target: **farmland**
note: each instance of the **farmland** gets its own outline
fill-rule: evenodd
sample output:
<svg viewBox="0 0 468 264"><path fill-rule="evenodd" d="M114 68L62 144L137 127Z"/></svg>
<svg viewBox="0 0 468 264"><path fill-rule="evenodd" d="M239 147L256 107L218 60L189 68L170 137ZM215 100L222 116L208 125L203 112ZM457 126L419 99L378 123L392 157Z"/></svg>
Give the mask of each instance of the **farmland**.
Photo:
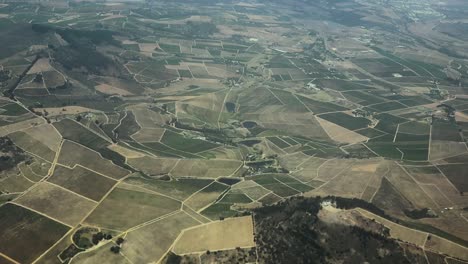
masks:
<svg viewBox="0 0 468 264"><path fill-rule="evenodd" d="M1 207L2 221L2 239L1 247L3 253L20 261L29 262L38 257L45 250L53 244L58 239L68 231L67 227L59 223L19 206L8 204ZM35 244L34 249L26 254L25 255L21 245L25 245L27 243ZM28 227L20 231L17 229L24 225Z"/></svg>
<svg viewBox="0 0 468 264"><path fill-rule="evenodd" d="M466 42L466 4L459 1L383 1L373 0L313 1L297 0L205 1L21 1L5 0L0 3L0 237L0 263L303 263L312 260L323 263L467 263L468 238L468 54Z"/></svg>
<svg viewBox="0 0 468 264"><path fill-rule="evenodd" d="M90 224L118 230L125 230L130 227L137 225L139 221L144 222L157 218L178 209L180 205L177 201L158 195L142 191L129 190L122 188L116 188L85 221ZM133 217L138 214L137 218ZM111 221L108 220L110 217Z"/></svg>

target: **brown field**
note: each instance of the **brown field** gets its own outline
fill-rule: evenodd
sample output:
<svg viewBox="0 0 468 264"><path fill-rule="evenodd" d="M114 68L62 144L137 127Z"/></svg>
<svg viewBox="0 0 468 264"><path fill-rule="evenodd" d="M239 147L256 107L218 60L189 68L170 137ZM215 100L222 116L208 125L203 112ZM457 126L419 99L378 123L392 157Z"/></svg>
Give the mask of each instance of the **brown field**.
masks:
<svg viewBox="0 0 468 264"><path fill-rule="evenodd" d="M235 148L227 147L220 147L199 153L201 155L205 157L209 157L211 159L213 155L215 159L221 159L238 160L242 160L242 156L239 150Z"/></svg>
<svg viewBox="0 0 468 264"><path fill-rule="evenodd" d="M22 207L12 204L7 204L0 207L0 252L21 263L31 263L65 234L69 228L46 217Z"/></svg>
<svg viewBox="0 0 468 264"><path fill-rule="evenodd" d="M145 156L146 155L142 153L125 147L117 144L113 144L107 147L109 148L109 149L118 153L128 159L135 158L141 158Z"/></svg>
<svg viewBox="0 0 468 264"><path fill-rule="evenodd" d="M425 248L433 250L437 252L442 252L450 256L458 258L463 260L468 261L468 248L459 245L445 239L441 238L440 237L431 235L431 239L426 242L424 246L425 246Z"/></svg>
<svg viewBox="0 0 468 264"><path fill-rule="evenodd" d="M371 159L369 160L357 161L348 169L322 186L309 192L307 195L312 195L314 196L319 195L323 196L330 195L340 196L350 198L359 198L364 194L365 190L372 178L385 173L385 167L379 170L378 169L381 164L381 159Z"/></svg>
<svg viewBox="0 0 468 264"><path fill-rule="evenodd" d="M436 185L425 185L421 184L419 185L424 191L424 192L428 194L437 205L441 208L449 207L453 206L453 202L450 201L440 190Z"/></svg>
<svg viewBox="0 0 468 264"><path fill-rule="evenodd" d="M368 138L350 130L323 119L317 116L317 120L330 137L332 139L340 143L344 143L353 144L360 142L362 142L368 140Z"/></svg>
<svg viewBox="0 0 468 264"><path fill-rule="evenodd" d="M17 262L10 258L5 255L4 256L1 252L0 254L0 263L5 264L13 264L17 263ZM3 14L0 14L0 18L4 18L9 16L3 16Z"/></svg>
<svg viewBox="0 0 468 264"><path fill-rule="evenodd" d="M171 86L170 87L166 87L157 89L167 97L164 97L169 99L171 95L176 95L184 91L188 91L191 85L195 85L201 87L205 89L213 90L213 92L218 91L225 88L219 88L222 87L222 86L219 80L211 79L182 79L184 80L171 84ZM177 98L184 99L180 96L176 96L178 97L173 96L172 99L176 100L180 100Z"/></svg>
<svg viewBox="0 0 468 264"><path fill-rule="evenodd" d="M59 259L58 260L58 255L64 251L67 247L71 245L72 237L75 232L78 228L77 229L76 227L71 230L64 236L58 241L57 241L55 245L50 248L49 249L47 253L46 253L38 259L36 263L41 264L57 264Z"/></svg>
<svg viewBox="0 0 468 264"><path fill-rule="evenodd" d="M359 162L352 166L351 171L354 172L365 172L372 173L376 172L376 171L380 165L380 161L382 160L371 160L373 161L365 162L367 161L361 162Z"/></svg>
<svg viewBox="0 0 468 264"><path fill-rule="evenodd" d="M119 188L114 189L96 209L85 221L86 223L106 228L120 230L125 230L151 220L180 209L180 202L163 196L149 193L129 190L117 187Z"/></svg>
<svg viewBox="0 0 468 264"><path fill-rule="evenodd" d="M400 225L383 218L361 208L357 208L353 210L356 210L364 216L368 218L373 219L378 222L390 229L390 236L396 239L400 239L406 242L411 243L423 247L426 240L428 234L423 232L417 231Z"/></svg>
<svg viewBox="0 0 468 264"><path fill-rule="evenodd" d="M148 142L155 142L160 141L160 140L166 130L163 128L142 128L141 130L131 136L133 139L141 143Z"/></svg>
<svg viewBox="0 0 468 264"><path fill-rule="evenodd" d="M181 201L186 199L193 194L213 182L212 180L202 180L191 178L177 179L173 179L166 181L162 180L157 177L145 176L136 173L133 174L123 182L133 186L141 191L143 190L149 192L168 196L177 200Z"/></svg>
<svg viewBox="0 0 468 264"><path fill-rule="evenodd" d="M215 110L207 108L203 108L190 104L183 102L176 102L176 112L179 118L190 119L184 122L189 123L194 119L195 123L199 123L198 119L205 120L203 121L214 126L217 126L218 119L220 115L220 110Z"/></svg>
<svg viewBox="0 0 468 264"><path fill-rule="evenodd" d="M301 152L298 152L293 154L285 155L279 157L279 162L282 167L287 169L291 171L299 169L300 165L305 165L309 164L308 159L311 159L311 157Z"/></svg>
<svg viewBox="0 0 468 264"><path fill-rule="evenodd" d="M127 260L126 260L124 256L120 254L115 254L110 251L110 247L114 244L107 244L93 250L87 251L77 254L73 259L71 263L86 264L102 263L123 264L132 264Z"/></svg>
<svg viewBox="0 0 468 264"><path fill-rule="evenodd" d="M37 184L34 188L30 190L24 195L15 200L15 202L49 216L63 223L73 226L77 224L94 208L97 203L61 188L46 182L42 182Z"/></svg>
<svg viewBox="0 0 468 264"><path fill-rule="evenodd" d="M312 113L299 113L291 111L288 106L276 105L264 106L261 112L253 113L248 113L244 115L245 119L250 120L256 120L266 128L275 129L281 127L283 131L289 134L315 138L318 139L329 140L329 136L322 127Z"/></svg>
<svg viewBox="0 0 468 264"><path fill-rule="evenodd" d="M329 160L313 157L306 161L308 162L302 163L296 172L295 170L292 174L294 177L300 180L305 182L309 182L319 176L319 171L321 167L321 165L327 162Z"/></svg>
<svg viewBox="0 0 468 264"><path fill-rule="evenodd" d="M104 158L98 153L85 147L71 141L65 140L63 144L61 154L58 160L59 163L65 165L69 167L73 167L77 164L86 165L90 169L115 179L120 179L129 174L130 172L114 164L110 161Z"/></svg>
<svg viewBox="0 0 468 264"><path fill-rule="evenodd" d="M52 150L57 151L60 145L61 140L62 138L60 134L58 132L52 125L48 124L44 124L44 125L35 126L35 127L27 129L24 132L26 133L37 140L41 142Z"/></svg>
<svg viewBox="0 0 468 264"><path fill-rule="evenodd" d="M47 112L50 117L54 116L65 115L74 115L83 113L94 112L99 113L100 111L89 108L78 106L66 106L62 107L58 107L40 108L34 108L34 110L40 112L44 113Z"/></svg>
<svg viewBox="0 0 468 264"><path fill-rule="evenodd" d="M435 166L406 166L405 168L407 172L411 174L419 184L427 184L440 185L442 181L440 180L443 178L439 169Z"/></svg>
<svg viewBox="0 0 468 264"><path fill-rule="evenodd" d="M167 69L178 70L189 70L188 66L185 64L181 64L183 65L177 64L179 65L165 65L166 70Z"/></svg>
<svg viewBox="0 0 468 264"><path fill-rule="evenodd" d="M240 192L243 193L251 199L255 201L263 197L269 193L271 193L271 191L267 189L262 186L258 185L259 186L255 186L246 188L239 189Z"/></svg>
<svg viewBox="0 0 468 264"><path fill-rule="evenodd" d="M7 179L1 181L0 187L0 191L3 192L11 193L18 192L22 192L26 190L31 187L34 183L29 180L22 175L21 173L17 174L15 173L14 175L10 175Z"/></svg>
<svg viewBox="0 0 468 264"><path fill-rule="evenodd" d="M130 108L135 116L137 123L143 128L141 129L150 128L160 129L160 126L166 124L166 122L170 120L170 116L168 115L163 115L157 112L150 110L147 105L136 105L138 106L133 106Z"/></svg>
<svg viewBox="0 0 468 264"><path fill-rule="evenodd" d="M362 194L360 198L361 199L368 202L371 202L371 200L376 192L377 192L378 188L376 188L372 186L368 185ZM381 177L372 177L374 178L370 180L372 181L376 181L373 179L377 179Z"/></svg>
<svg viewBox="0 0 468 264"><path fill-rule="evenodd" d="M33 182L37 182L41 180L44 176L38 175L34 173L28 165L24 162L19 164L18 164L17 168L18 168L23 176L29 180Z"/></svg>
<svg viewBox="0 0 468 264"><path fill-rule="evenodd" d="M222 188L221 184L215 182L210 185L197 193L191 196L186 200L185 200L184 204L188 206L192 209L198 212L199 212L207 206L215 201L228 187ZM214 189L214 190L210 188L216 185L218 187Z"/></svg>
<svg viewBox="0 0 468 264"><path fill-rule="evenodd" d="M45 72L43 73L43 77L46 89L47 88L53 88L58 87L64 85L66 80L64 75L61 73L57 71L48 71L50 72Z"/></svg>
<svg viewBox="0 0 468 264"><path fill-rule="evenodd" d="M328 181L341 174L345 172L354 164L355 160L332 159L331 159L321 165L318 171L318 177L314 178L316 180L324 181Z"/></svg>
<svg viewBox="0 0 468 264"><path fill-rule="evenodd" d="M100 84L96 86L95 85L95 89L100 92L105 94L112 95L124 95L122 96L133 95L129 91L116 87L106 84Z"/></svg>
<svg viewBox="0 0 468 264"><path fill-rule="evenodd" d="M423 170L428 167L407 167L405 168L415 179L419 183L421 187L426 188L422 186L429 186L430 189L433 189L433 192L428 192L434 200L444 201L443 197L439 199L435 197L437 197L442 193L444 197L448 198L451 204L454 205L463 206L468 203L468 197L464 196L461 196L459 192L456 188L439 170L434 167L429 167L431 170L427 171ZM435 188L440 191L439 192L435 191Z"/></svg>
<svg viewBox="0 0 468 264"><path fill-rule="evenodd" d="M232 186L231 189L234 190L249 188L254 187L260 186L260 185L252 180L244 180Z"/></svg>
<svg viewBox="0 0 468 264"><path fill-rule="evenodd" d="M395 164L389 168L389 172L384 176L389 182L398 192L404 199L410 202L414 207L419 208L436 208L437 206L433 201L413 179L408 173L399 166ZM385 199L386 194L382 194L384 195L383 199Z"/></svg>
<svg viewBox="0 0 468 264"><path fill-rule="evenodd" d="M230 249L238 247L244 248L249 247L254 247L255 245L253 233L253 222L251 216L245 216L243 217L231 218L206 224L185 230L182 233L175 244L173 250L177 254L183 254L211 251Z"/></svg>
<svg viewBox="0 0 468 264"><path fill-rule="evenodd" d="M265 155L269 156L272 155L283 155L287 152L280 148L272 142L268 140L263 140L263 141L255 146L257 149L261 150L264 154Z"/></svg>
<svg viewBox="0 0 468 264"><path fill-rule="evenodd" d="M466 173L468 169L468 164L448 164L446 165L438 165L438 168L457 189L458 190L459 190L461 194L463 193L468 192L468 183L466 179L467 174Z"/></svg>
<svg viewBox="0 0 468 264"><path fill-rule="evenodd" d="M11 103L12 103L12 101L5 98L0 98L0 107L7 105Z"/></svg>
<svg viewBox="0 0 468 264"><path fill-rule="evenodd" d="M191 52L194 56L207 58L211 58L212 57L210 53L206 49L202 49L194 48L192 46Z"/></svg>
<svg viewBox="0 0 468 264"><path fill-rule="evenodd" d="M190 176L204 178L215 178L223 176L223 177L231 175L242 166L242 162L235 160L180 160L175 167L171 172L171 176L177 177Z"/></svg>
<svg viewBox="0 0 468 264"><path fill-rule="evenodd" d="M159 48L159 46L158 44L150 43L140 43L139 46L140 51L144 52L145 53L150 53L150 54L154 53L155 50Z"/></svg>
<svg viewBox="0 0 468 264"><path fill-rule="evenodd" d="M213 65L207 65L207 69L209 74L211 75L222 79L227 78L237 77L239 75L234 71L231 70L233 69L229 69L224 65L221 66L223 67L218 67L220 66L215 64Z"/></svg>
<svg viewBox="0 0 468 264"><path fill-rule="evenodd" d="M104 21L109 20L120 18L126 18L126 16L120 15L116 15L108 14L108 15L106 14L105 18L101 19L100 20L100 21Z"/></svg>
<svg viewBox="0 0 468 264"><path fill-rule="evenodd" d="M20 84L18 87L18 89L24 90L31 89L43 89L44 93L48 93L47 92L45 89L44 83L42 82L38 82L28 81L30 82L25 82ZM34 75L36 74L31 74Z"/></svg>
<svg viewBox="0 0 468 264"><path fill-rule="evenodd" d="M183 212L177 212L176 214L169 216L158 221L128 233L126 237L126 241L122 252L134 263L153 263L161 259L168 250L179 235L183 231L181 230L200 224L187 214Z"/></svg>
<svg viewBox="0 0 468 264"><path fill-rule="evenodd" d="M194 219L199 224L201 224L210 222L212 221L208 218L198 213L192 209L187 206L183 205L182 207L182 211L184 212Z"/></svg>
<svg viewBox="0 0 468 264"><path fill-rule="evenodd" d="M26 120L18 122L17 122L13 124L0 127L0 136L5 136L9 134L17 131L24 130L28 128L42 124L45 124L45 120L41 118L34 118Z"/></svg>
<svg viewBox="0 0 468 264"><path fill-rule="evenodd" d="M33 74L49 71L51 71L55 69L50 65L49 58L42 58L38 60L28 72L28 74Z"/></svg>
<svg viewBox="0 0 468 264"><path fill-rule="evenodd" d="M116 181L93 172L81 166L76 166L73 170L59 165L55 168L54 173L48 180L48 181L61 186L74 192L84 196L95 201L99 201L116 183Z"/></svg>
<svg viewBox="0 0 468 264"><path fill-rule="evenodd" d="M215 77L210 76L210 75L203 64L199 63L190 63L192 64L188 65L189 68L194 77L198 79L211 79ZM205 51L201 51L204 53L200 55L206 54ZM192 53L194 51L193 47L192 49Z"/></svg>
<svg viewBox="0 0 468 264"><path fill-rule="evenodd" d="M191 85L202 87L206 89L210 89L214 91L219 91L217 90L223 89L220 81L215 79L182 79L184 80L174 83L169 87L161 88L157 90L167 96L171 95L175 95L183 91L187 91Z"/></svg>
<svg viewBox="0 0 468 264"><path fill-rule="evenodd" d="M387 162L382 162L376 172L367 183L366 189L364 191L361 196L361 199L371 202L371 200L380 187L381 186L382 178L385 175L389 168L389 163Z"/></svg>
<svg viewBox="0 0 468 264"><path fill-rule="evenodd" d="M204 108L219 113L222 109L224 107L223 102L226 95L226 91L225 90L221 90L221 91L216 92L194 97L193 99L184 100L182 103L187 104L201 108Z"/></svg>
<svg viewBox="0 0 468 264"><path fill-rule="evenodd" d="M9 137L16 145L24 150L34 154L41 158L51 162L55 159L55 152L40 141L32 137L24 132L21 131L10 134Z"/></svg>
<svg viewBox="0 0 468 264"><path fill-rule="evenodd" d="M465 153L468 151L466 146L465 143L459 142L441 141L433 140L432 142L431 140L429 159L431 161L433 161L442 159L458 155Z"/></svg>
<svg viewBox="0 0 468 264"><path fill-rule="evenodd" d="M33 162L28 165L28 166L34 174L38 175L41 177L46 176L49 172L50 168L52 165L52 164L41 159L37 158L33 158Z"/></svg>
<svg viewBox="0 0 468 264"><path fill-rule="evenodd" d="M182 45L181 43L180 47L181 53L191 54L192 50L192 47L187 45Z"/></svg>
<svg viewBox="0 0 468 264"><path fill-rule="evenodd" d="M152 175L160 175L169 173L172 170L179 160L177 159L173 159L155 158L146 156L139 158L129 158L127 161L128 164L133 167L142 171L147 174Z"/></svg>

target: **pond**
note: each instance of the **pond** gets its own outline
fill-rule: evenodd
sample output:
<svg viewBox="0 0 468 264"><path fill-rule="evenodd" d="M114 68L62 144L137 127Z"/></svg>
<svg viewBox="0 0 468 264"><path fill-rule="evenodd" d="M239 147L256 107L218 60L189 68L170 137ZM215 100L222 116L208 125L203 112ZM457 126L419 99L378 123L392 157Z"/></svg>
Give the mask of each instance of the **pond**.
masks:
<svg viewBox="0 0 468 264"><path fill-rule="evenodd" d="M247 128L248 129L253 128L258 125L257 124L257 123L253 121L246 121L242 123L243 127Z"/></svg>
<svg viewBox="0 0 468 264"><path fill-rule="evenodd" d="M236 111L236 107L235 103L230 102L226 102L225 104L227 111L231 113L235 113Z"/></svg>

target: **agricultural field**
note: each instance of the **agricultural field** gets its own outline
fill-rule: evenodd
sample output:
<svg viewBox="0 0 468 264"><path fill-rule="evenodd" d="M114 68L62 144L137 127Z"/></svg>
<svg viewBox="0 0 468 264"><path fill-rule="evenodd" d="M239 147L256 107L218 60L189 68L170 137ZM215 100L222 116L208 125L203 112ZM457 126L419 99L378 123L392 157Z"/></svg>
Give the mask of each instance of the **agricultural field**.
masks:
<svg viewBox="0 0 468 264"><path fill-rule="evenodd" d="M211 223L201 226L185 230L178 239L175 244L173 250L177 254L186 254L190 253L203 252L207 250L213 251L223 249L233 249L239 247L244 248L246 247L254 247L253 226L252 219L249 215L245 217L239 217ZM230 239L225 239L227 235Z"/></svg>
<svg viewBox="0 0 468 264"><path fill-rule="evenodd" d="M466 5L463 1L402 1L354 0L330 1L257 0L243 1L21 1L5 0L0 3L0 223L0 263L163 263L302 263L312 260L324 263L468 263L468 61Z"/></svg>
<svg viewBox="0 0 468 264"><path fill-rule="evenodd" d="M0 243L1 253L17 261L26 262L31 262L42 254L46 250L50 247L62 236L68 232L68 227L47 217L36 213L23 207L12 204L7 204L0 207L2 228L1 233L2 239ZM30 245L31 249L26 254L22 246Z"/></svg>
<svg viewBox="0 0 468 264"><path fill-rule="evenodd" d="M117 182L111 178L100 175L85 168L80 166L75 167L74 169L70 169L66 167L62 166L56 166L53 175L47 180L50 182L65 188L69 189L74 192L86 197L95 201L99 201Z"/></svg>
<svg viewBox="0 0 468 264"><path fill-rule="evenodd" d="M111 192L99 205L85 221L85 222L94 226L118 230L124 230L170 213L180 208L180 202L167 197L142 190L132 190L120 187L118 187Z"/></svg>
<svg viewBox="0 0 468 264"><path fill-rule="evenodd" d="M61 223L63 223L69 226L74 226L81 222L84 217L95 207L97 203L93 201L49 183L39 183L23 195L15 199L15 203L50 217Z"/></svg>

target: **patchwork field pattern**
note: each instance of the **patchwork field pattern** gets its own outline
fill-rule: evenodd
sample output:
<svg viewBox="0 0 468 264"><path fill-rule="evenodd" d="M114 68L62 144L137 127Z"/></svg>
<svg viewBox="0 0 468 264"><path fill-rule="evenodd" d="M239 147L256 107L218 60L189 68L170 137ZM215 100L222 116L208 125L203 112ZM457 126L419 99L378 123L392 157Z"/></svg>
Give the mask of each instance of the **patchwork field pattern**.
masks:
<svg viewBox="0 0 468 264"><path fill-rule="evenodd" d="M297 263L310 261L340 263L466 263L468 259L468 77L466 4L459 1L405 1L308 1L119 1L4 1L0 5L0 263L282 263ZM316 251L322 244L339 242L339 251L331 244Z"/></svg>

